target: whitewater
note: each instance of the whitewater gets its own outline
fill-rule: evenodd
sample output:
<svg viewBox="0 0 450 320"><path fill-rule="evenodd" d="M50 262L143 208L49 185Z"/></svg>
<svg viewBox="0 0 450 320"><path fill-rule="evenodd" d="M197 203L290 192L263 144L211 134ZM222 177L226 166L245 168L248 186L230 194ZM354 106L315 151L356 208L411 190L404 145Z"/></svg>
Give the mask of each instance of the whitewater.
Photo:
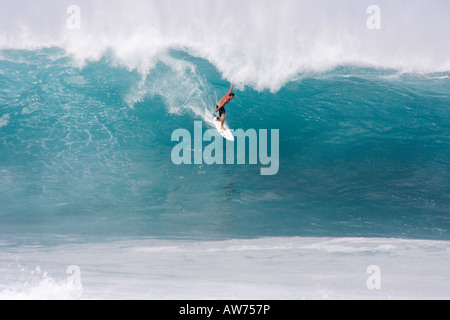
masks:
<svg viewBox="0 0 450 320"><path fill-rule="evenodd" d="M0 1L0 299L448 299L450 295L450 78L449 1L408 1L208 1L204 0L132 1ZM170 139L177 128L194 134L194 123L203 122L202 131L212 128L212 114L217 100L227 92L232 83L237 97L227 108L227 122L232 129L279 130L279 162L274 176L260 175L261 164L175 164L170 154L177 143ZM379 19L377 28L370 28L372 19Z"/></svg>

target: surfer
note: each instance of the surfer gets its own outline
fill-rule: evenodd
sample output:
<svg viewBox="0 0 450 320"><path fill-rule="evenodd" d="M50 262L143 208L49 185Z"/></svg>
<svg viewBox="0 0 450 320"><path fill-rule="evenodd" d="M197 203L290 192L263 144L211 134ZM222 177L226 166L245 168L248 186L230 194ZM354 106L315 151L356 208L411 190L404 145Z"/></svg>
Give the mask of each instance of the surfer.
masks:
<svg viewBox="0 0 450 320"><path fill-rule="evenodd" d="M224 123L226 118L226 114L225 105L226 105L231 101L232 101L235 96L233 92L233 85L231 85L231 87L228 93L221 99L219 101L216 106L217 108L214 113L219 112L219 116L215 119L218 121L221 121L221 130L226 130L224 127Z"/></svg>

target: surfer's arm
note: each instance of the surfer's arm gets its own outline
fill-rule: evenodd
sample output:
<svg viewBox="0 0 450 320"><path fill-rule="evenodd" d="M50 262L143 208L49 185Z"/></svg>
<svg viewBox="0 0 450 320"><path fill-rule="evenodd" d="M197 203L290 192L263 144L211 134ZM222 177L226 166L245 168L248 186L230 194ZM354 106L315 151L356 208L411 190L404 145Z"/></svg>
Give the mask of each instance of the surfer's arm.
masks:
<svg viewBox="0 0 450 320"><path fill-rule="evenodd" d="M234 85L231 85L231 87L228 93L229 96L233 91Z"/></svg>

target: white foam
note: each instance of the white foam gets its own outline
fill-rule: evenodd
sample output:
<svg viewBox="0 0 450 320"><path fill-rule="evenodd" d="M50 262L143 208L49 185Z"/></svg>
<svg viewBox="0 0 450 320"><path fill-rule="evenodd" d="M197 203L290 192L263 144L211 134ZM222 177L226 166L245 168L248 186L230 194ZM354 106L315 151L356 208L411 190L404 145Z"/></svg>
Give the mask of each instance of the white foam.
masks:
<svg viewBox="0 0 450 320"><path fill-rule="evenodd" d="M444 241L357 238L262 238L260 239L215 241L159 240L155 239L122 241L107 243L94 243L48 248L22 248L20 254L13 254L18 248L7 249L7 244L0 257L0 284L0 299L51 299L55 298L82 299L308 299L450 299L450 242ZM69 286L66 272L67 264L76 264L81 270L81 287L75 288ZM372 274L368 272L370 266L377 266L381 271L379 289L370 289L367 283ZM37 281L23 280L23 273L33 268L37 263L40 269ZM3 267L20 264L15 273Z"/></svg>
<svg viewBox="0 0 450 320"><path fill-rule="evenodd" d="M8 114L6 114L1 117L0 118L0 128L5 126L7 125L10 118L10 115Z"/></svg>
<svg viewBox="0 0 450 320"><path fill-rule="evenodd" d="M40 266L35 267L32 271L27 271L25 267L19 266L21 282L16 280L6 288L0 287L0 300L72 300L81 298L83 291L82 286L73 283L70 279L60 280L56 280L49 276L48 273L42 271ZM12 277L10 273L8 277ZM4 273L7 273L3 270Z"/></svg>
<svg viewBox="0 0 450 320"><path fill-rule="evenodd" d="M224 78L240 87L248 85L258 90L266 89L277 90L299 73L313 71L324 71L339 65L351 63L365 66L400 69L404 72L445 72L450 70L450 42L441 36L450 28L450 22L446 13L450 10L448 0L436 0L431 7L427 0L397 1L379 0L376 4L381 8L382 30L368 30L366 22L369 16L366 11L371 2L356 0L342 2L305 0L256 1L250 0L185 1L135 0L131 2L123 0L81 0L77 2L81 9L81 30L68 30L65 23L68 18L66 11L71 2L46 0L40 1L23 0L21 7L5 2L0 3L0 48L25 48L30 49L55 45L64 47L81 65L89 60L97 60L108 50L112 50L122 64L146 74L154 67L161 54L169 48L179 48L207 59L216 66Z"/></svg>
<svg viewBox="0 0 450 320"><path fill-rule="evenodd" d="M82 295L82 291L77 288L73 288L72 285L64 281L55 281L50 278L47 278L32 286L23 286L16 288L7 288L0 292L0 300L70 300L79 299Z"/></svg>

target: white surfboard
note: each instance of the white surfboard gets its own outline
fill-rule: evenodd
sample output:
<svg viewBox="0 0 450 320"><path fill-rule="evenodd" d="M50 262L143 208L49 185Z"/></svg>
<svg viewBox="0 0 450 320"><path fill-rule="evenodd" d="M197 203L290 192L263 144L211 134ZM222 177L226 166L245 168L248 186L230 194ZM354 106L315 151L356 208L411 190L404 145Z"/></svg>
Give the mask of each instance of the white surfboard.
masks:
<svg viewBox="0 0 450 320"><path fill-rule="evenodd" d="M216 117L214 119L214 123L219 133L226 139L230 141L234 141L235 139L233 135L230 130L226 124L224 125L225 129L226 130L222 130L221 127L221 121L218 121Z"/></svg>

